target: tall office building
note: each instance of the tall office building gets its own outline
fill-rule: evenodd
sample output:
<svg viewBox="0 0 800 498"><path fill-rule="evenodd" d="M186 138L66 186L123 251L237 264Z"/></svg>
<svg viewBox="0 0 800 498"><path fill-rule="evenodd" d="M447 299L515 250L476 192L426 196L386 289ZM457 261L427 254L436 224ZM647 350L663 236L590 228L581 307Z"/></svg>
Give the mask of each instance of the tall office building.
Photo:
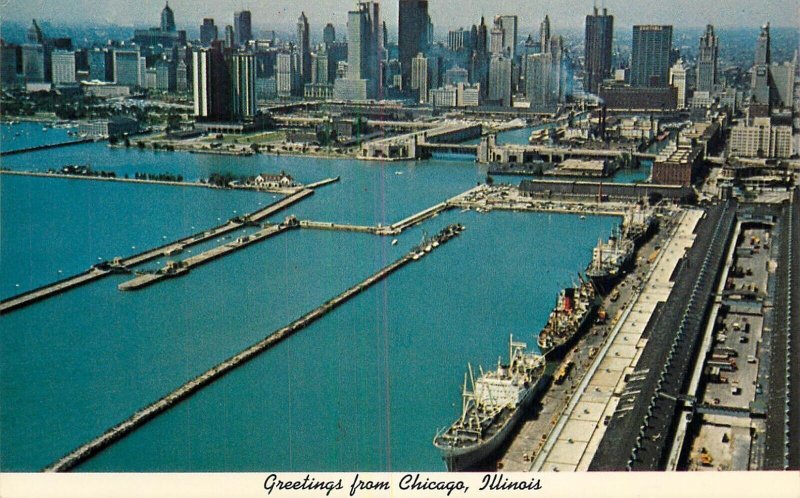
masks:
<svg viewBox="0 0 800 498"><path fill-rule="evenodd" d="M448 36L448 48L453 51L460 51L472 48L471 32L467 31L462 28L449 31Z"/></svg>
<svg viewBox="0 0 800 498"><path fill-rule="evenodd" d="M239 119L251 118L255 116L256 112L255 73L255 58L253 54L249 53L237 53L232 55L230 64L231 86L231 113L234 118Z"/></svg>
<svg viewBox="0 0 800 498"><path fill-rule="evenodd" d="M17 84L17 71L18 59L21 54L20 46L7 44L0 38L0 83L4 86Z"/></svg>
<svg viewBox="0 0 800 498"><path fill-rule="evenodd" d="M540 53L544 53L549 50L550 36L551 38L550 30L551 32L549 16L547 14L544 19L540 25L539 37L540 41Z"/></svg>
<svg viewBox="0 0 800 498"><path fill-rule="evenodd" d="M404 85L408 83L411 69L411 61L420 53L426 53L427 49L428 33L428 0L399 0L398 39L400 61L404 79Z"/></svg>
<svg viewBox="0 0 800 498"><path fill-rule="evenodd" d="M244 46L252 39L251 16L251 12L247 10L234 12L234 21L235 43L240 46Z"/></svg>
<svg viewBox="0 0 800 498"><path fill-rule="evenodd" d="M311 58L309 34L309 24L304 12L301 12L297 25L297 35L298 49L300 53L300 77L303 84L311 82Z"/></svg>
<svg viewBox="0 0 800 498"><path fill-rule="evenodd" d="M52 70L52 83L56 85L76 82L76 60L74 51L67 51L57 50L52 52L51 58Z"/></svg>
<svg viewBox="0 0 800 498"><path fill-rule="evenodd" d="M23 72L26 83L40 83L46 81L45 60L45 47L40 44L27 44L22 46L22 56Z"/></svg>
<svg viewBox="0 0 800 498"><path fill-rule="evenodd" d="M530 102L531 109L537 112L555 112L560 104L564 103L570 92L568 76L571 72L567 70L569 62L567 59L562 36L553 35L545 46L545 51L528 56L526 80L527 89L526 94Z"/></svg>
<svg viewBox="0 0 800 498"><path fill-rule="evenodd" d="M687 67L682 59L680 59L670 68L669 79L670 86L677 88L677 109L683 109L686 107L687 89Z"/></svg>
<svg viewBox="0 0 800 498"><path fill-rule="evenodd" d="M218 29L214 22L214 18L204 18L203 23L200 27L200 41L203 46L209 46L213 41L217 40L218 36Z"/></svg>
<svg viewBox="0 0 800 498"><path fill-rule="evenodd" d="M482 55L486 55L489 51L488 40L488 29L484 17L481 17L481 21L477 28L477 35L476 39L474 43L476 52Z"/></svg>
<svg viewBox="0 0 800 498"><path fill-rule="evenodd" d="M587 92L597 94L602 81L610 76L612 57L613 23L613 16L607 14L607 9L603 9L601 15L596 6L591 14L586 16L585 33L585 68L584 87Z"/></svg>
<svg viewBox="0 0 800 498"><path fill-rule="evenodd" d="M670 53L672 46L672 26L654 25L635 25L633 29L630 84L634 87L668 87Z"/></svg>
<svg viewBox="0 0 800 498"><path fill-rule="evenodd" d="M488 98L490 102L500 106L509 107L512 105L512 60L508 57L500 55L492 55L489 66L489 81Z"/></svg>
<svg viewBox="0 0 800 498"><path fill-rule="evenodd" d="M110 50L102 48L96 48L89 51L89 80L106 81L114 81L114 55Z"/></svg>
<svg viewBox="0 0 800 498"><path fill-rule="evenodd" d="M236 37L233 26L229 25L226 25L225 30L224 46L227 48L232 48L236 46Z"/></svg>
<svg viewBox="0 0 800 498"><path fill-rule="evenodd" d="M144 85L144 75L141 69L139 50L135 50L115 49L113 56L114 82L119 85L134 87Z"/></svg>
<svg viewBox="0 0 800 498"><path fill-rule="evenodd" d="M175 23L174 14L171 8L169 6L167 1L165 6L161 13L161 21L160 25L161 31L166 32L172 32L176 31L176 27Z"/></svg>
<svg viewBox="0 0 800 498"><path fill-rule="evenodd" d="M504 41L505 33L503 29L497 22L497 19L489 33L489 41L490 53L493 55L505 55L504 45L505 45Z"/></svg>
<svg viewBox="0 0 800 498"><path fill-rule="evenodd" d="M430 87L430 82L428 58L426 58L424 54L420 53L411 60L410 89L418 95L417 101L421 103L427 103Z"/></svg>
<svg viewBox="0 0 800 498"><path fill-rule="evenodd" d="M790 62L788 61L781 64L773 63L770 66L770 82L772 89L772 97L775 104L785 107L792 107L797 61L797 52L795 52L795 58Z"/></svg>
<svg viewBox="0 0 800 498"><path fill-rule="evenodd" d="M714 32L714 27L711 25L707 25L705 33L700 39L697 63L697 81L696 86L698 91L705 92L714 92L714 86L718 83L718 73L717 66L719 45L718 47L718 39Z"/></svg>
<svg viewBox="0 0 800 498"><path fill-rule="evenodd" d="M348 12L348 20L347 73L346 77L337 79L335 83L335 95L337 99L350 100L362 100L378 98L382 97L382 89L381 78L382 72L381 55L383 51L383 32L379 12L379 3L371 1L358 2L356 10Z"/></svg>
<svg viewBox="0 0 800 498"><path fill-rule="evenodd" d="M495 23L503 30L503 38L502 45L503 51L512 61L516 59L518 40L518 17L514 15L500 15L496 17Z"/></svg>
<svg viewBox="0 0 800 498"><path fill-rule="evenodd" d="M757 40L754 64L751 83L751 101L754 103L769 106L772 102L771 82L770 73L771 53L769 23L762 26L760 34Z"/></svg>
<svg viewBox="0 0 800 498"><path fill-rule="evenodd" d="M204 48L193 51L192 58L194 106L194 114L197 119L203 121L224 121L230 119L231 114L230 109L231 96L230 91L231 85L230 76L221 41L212 42L211 48Z"/></svg>
<svg viewBox="0 0 800 498"><path fill-rule="evenodd" d="M329 85L333 84L335 77L335 64L332 59L331 55L326 44L322 44L312 56L311 71L311 83L318 85Z"/></svg>
<svg viewBox="0 0 800 498"><path fill-rule="evenodd" d="M299 70L300 61L298 53L293 50L277 54L276 67L277 96L281 98L285 98L300 95L301 82Z"/></svg>
<svg viewBox="0 0 800 498"><path fill-rule="evenodd" d="M336 40L336 35L335 28L332 23L328 23L323 30L323 42L327 45L332 45Z"/></svg>

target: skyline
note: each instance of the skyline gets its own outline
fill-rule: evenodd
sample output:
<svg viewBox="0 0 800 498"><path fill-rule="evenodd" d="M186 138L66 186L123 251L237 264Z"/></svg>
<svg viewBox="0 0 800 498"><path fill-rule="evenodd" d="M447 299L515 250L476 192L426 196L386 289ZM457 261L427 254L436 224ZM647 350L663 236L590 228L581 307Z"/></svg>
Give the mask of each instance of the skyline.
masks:
<svg viewBox="0 0 800 498"><path fill-rule="evenodd" d="M654 0L642 0L635 11L627 7L628 2L618 0L597 3L598 8L606 7L615 18L615 27L621 29L637 24L670 24L680 27L701 27L709 23L719 27L734 27L757 26L769 21L774 27L796 27L790 24L784 24L787 10L800 13L800 7L787 0L762 6L739 0L723 5L715 3L700 3L687 0L671 0L668 8L664 8L665 3ZM289 0L277 0L268 6L260 2L244 2L240 0L223 0L216 2L191 2L187 0L171 0L170 5L175 12L177 28L197 30L204 17L213 17L217 25L233 24L233 12L240 10L251 10L254 27L284 29L295 25L301 12L305 11L313 32L321 29L329 21L336 26L345 26L347 12L355 5L355 1L333 0L321 0L317 2L293 2ZM594 3L589 1L573 2L562 4L535 0L532 5L521 0L502 0L495 2L468 0L455 13L449 8L454 2L430 1L429 10L436 30L466 28L477 22L482 15L489 19L498 14L519 15L521 27L530 28L536 27L545 14L549 15L554 29L575 29L583 27L586 15L590 13ZM25 23L34 18L68 25L88 22L126 26L156 24L164 4L163 0L148 0L132 10L133 2L126 0L106 0L100 3L78 0L68 5L57 0L41 0L37 3L10 0L4 10L5 20ZM381 6L382 16L391 32L397 32L398 1L382 1Z"/></svg>

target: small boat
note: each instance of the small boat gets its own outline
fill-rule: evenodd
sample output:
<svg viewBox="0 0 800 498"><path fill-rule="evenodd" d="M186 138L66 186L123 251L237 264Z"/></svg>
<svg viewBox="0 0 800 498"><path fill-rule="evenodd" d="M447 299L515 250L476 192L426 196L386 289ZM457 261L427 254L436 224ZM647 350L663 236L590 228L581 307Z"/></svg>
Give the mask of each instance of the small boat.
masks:
<svg viewBox="0 0 800 498"><path fill-rule="evenodd" d="M397 239L393 239L391 243L392 247L393 246L397 245L398 241Z"/></svg>
<svg viewBox="0 0 800 498"><path fill-rule="evenodd" d="M580 218L581 220L585 220L586 218L586 216L585 215L581 215Z"/></svg>
<svg viewBox="0 0 800 498"><path fill-rule="evenodd" d="M395 171L395 175L402 175L405 174L401 171Z"/></svg>

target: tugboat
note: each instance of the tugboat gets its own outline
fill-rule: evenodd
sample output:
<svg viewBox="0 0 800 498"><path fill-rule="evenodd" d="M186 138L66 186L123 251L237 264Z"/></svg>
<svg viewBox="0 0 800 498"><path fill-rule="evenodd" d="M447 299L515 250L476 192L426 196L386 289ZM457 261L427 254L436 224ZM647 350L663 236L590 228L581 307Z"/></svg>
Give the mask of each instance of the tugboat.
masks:
<svg viewBox="0 0 800 498"><path fill-rule="evenodd" d="M512 336L509 342L509 362L503 365L499 359L496 370L485 372L481 370L479 378L475 381L471 364L465 377L462 392L462 414L449 428L436 434L432 443L440 451L449 471L453 472L473 469L485 462L497 452L531 404L541 388L546 364L544 356L526 352L527 344L513 341Z"/></svg>
<svg viewBox="0 0 800 498"><path fill-rule="evenodd" d="M538 336L537 343L544 354L557 356L574 342L590 323L593 316L598 306L595 288L591 281L585 280L579 275L581 281L580 286L563 289L558 296L556 305L550 315L546 324Z"/></svg>

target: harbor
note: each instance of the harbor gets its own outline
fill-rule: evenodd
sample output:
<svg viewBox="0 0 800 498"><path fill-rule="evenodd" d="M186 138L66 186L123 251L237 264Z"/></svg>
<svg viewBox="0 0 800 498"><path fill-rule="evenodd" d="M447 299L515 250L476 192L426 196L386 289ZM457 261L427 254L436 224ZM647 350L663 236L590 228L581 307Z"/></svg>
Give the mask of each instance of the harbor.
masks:
<svg viewBox="0 0 800 498"><path fill-rule="evenodd" d="M265 207L237 219L230 220L226 223L195 234L125 258L118 257L109 262L101 262L83 273L43 286L13 297L0 301L0 314L4 314L69 290L115 273L128 272L131 267L165 256L180 252L187 248L225 235L249 224L257 223L313 194L313 190L303 190L295 194L279 200Z"/></svg>
<svg viewBox="0 0 800 498"><path fill-rule="evenodd" d="M71 469L153 418L252 359L261 353L306 327L336 308L387 277L404 266L426 256L459 234L464 228L459 225L450 225L435 236L424 246L419 246L372 275L282 328L273 332L260 341L206 371L155 402L136 412L129 418L106 431L101 435L82 445L45 468L45 472L63 472ZM436 241L436 247L426 245Z"/></svg>

